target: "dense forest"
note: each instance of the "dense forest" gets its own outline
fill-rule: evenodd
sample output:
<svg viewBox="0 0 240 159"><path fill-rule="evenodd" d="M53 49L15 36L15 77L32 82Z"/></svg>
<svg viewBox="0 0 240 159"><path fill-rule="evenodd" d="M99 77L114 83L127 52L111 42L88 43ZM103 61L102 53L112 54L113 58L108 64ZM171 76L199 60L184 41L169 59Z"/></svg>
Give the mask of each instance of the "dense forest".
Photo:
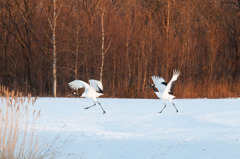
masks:
<svg viewBox="0 0 240 159"><path fill-rule="evenodd" d="M105 97L151 98L155 97L153 91L146 86L152 83L151 76L158 75L164 78L168 82L172 76L173 69L179 69L181 73L175 86L174 93L178 98L205 98L240 97L240 0L235 0L0 0L0 84L8 87L13 90L17 90L37 96L68 96L72 92L66 83L76 79L87 81L91 79L97 79L103 82Z"/></svg>

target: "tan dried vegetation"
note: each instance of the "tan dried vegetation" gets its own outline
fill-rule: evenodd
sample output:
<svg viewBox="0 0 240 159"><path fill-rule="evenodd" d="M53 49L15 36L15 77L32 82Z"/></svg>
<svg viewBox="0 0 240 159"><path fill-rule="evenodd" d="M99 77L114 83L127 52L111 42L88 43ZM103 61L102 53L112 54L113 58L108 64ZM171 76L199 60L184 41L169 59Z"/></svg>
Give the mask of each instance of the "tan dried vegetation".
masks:
<svg viewBox="0 0 240 159"><path fill-rule="evenodd" d="M23 159L50 158L54 158L56 154L56 150L51 150L51 147L43 143L39 140L40 136L37 132L35 126L35 122L39 119L41 111L33 107L37 99L36 97L31 97L30 93L26 98L20 92L10 91L5 87L1 86L0 89L0 98L1 102L0 109L0 159ZM51 143L50 145L55 144Z"/></svg>

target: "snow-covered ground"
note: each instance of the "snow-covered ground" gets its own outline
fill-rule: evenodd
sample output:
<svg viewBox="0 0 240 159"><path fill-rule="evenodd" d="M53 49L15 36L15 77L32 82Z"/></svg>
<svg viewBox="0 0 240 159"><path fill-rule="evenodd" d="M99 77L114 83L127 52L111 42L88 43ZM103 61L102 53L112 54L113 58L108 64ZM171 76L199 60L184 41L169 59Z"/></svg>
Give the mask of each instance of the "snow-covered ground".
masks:
<svg viewBox="0 0 240 159"><path fill-rule="evenodd" d="M56 144L63 145L62 150L62 154L59 158L73 159L77 158L88 159L194 159L240 159L240 98L236 99L175 99L174 102L179 111L177 114L171 103L166 103L167 107L162 114L158 113L163 107L163 101L156 99L114 99L100 98L99 100L107 114L102 114L102 109L98 106L85 110L84 108L93 104L91 100L80 98L38 98L35 107L41 110L41 116L36 125L36 129L48 136L55 136L60 135L59 139Z"/></svg>

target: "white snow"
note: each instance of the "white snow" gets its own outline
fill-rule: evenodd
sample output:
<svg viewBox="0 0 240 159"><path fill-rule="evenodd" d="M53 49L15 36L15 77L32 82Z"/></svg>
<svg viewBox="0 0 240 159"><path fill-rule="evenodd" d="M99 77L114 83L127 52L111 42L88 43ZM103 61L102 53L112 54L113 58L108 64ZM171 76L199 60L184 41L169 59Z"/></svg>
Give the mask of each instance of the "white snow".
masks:
<svg viewBox="0 0 240 159"><path fill-rule="evenodd" d="M60 134L59 141L55 144L62 145L62 155L57 158L78 159L80 158L85 159L194 159L240 159L240 98L234 99L177 99L173 100L179 111L177 114L171 103L166 103L167 107L162 114L158 113L163 107L163 101L156 99L124 99L100 98L99 100L107 114L102 114L101 108L97 105L87 110L83 109L93 104L91 100L83 98L38 98L35 105L37 109L41 109L41 116L36 125L36 129L45 134L44 136L53 137Z"/></svg>

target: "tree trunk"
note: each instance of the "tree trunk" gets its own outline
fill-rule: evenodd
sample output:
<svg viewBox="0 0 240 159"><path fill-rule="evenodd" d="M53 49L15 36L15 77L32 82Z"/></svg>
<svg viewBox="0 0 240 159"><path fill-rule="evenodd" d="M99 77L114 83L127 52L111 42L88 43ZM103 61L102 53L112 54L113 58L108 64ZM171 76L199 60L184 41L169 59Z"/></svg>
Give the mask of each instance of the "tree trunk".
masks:
<svg viewBox="0 0 240 159"><path fill-rule="evenodd" d="M52 39L53 41L53 96L55 97L57 96L56 91L57 93L57 78L56 73L57 75L56 60L56 40L55 36L56 26L56 0L53 0L54 5L53 8L53 23L52 27L53 35Z"/></svg>
<svg viewBox="0 0 240 159"><path fill-rule="evenodd" d="M105 55L104 46L104 18L103 20L104 16L104 12L103 10L101 16L101 20L102 34L102 59L100 71L100 81L102 82L103 71L104 63L104 53Z"/></svg>

